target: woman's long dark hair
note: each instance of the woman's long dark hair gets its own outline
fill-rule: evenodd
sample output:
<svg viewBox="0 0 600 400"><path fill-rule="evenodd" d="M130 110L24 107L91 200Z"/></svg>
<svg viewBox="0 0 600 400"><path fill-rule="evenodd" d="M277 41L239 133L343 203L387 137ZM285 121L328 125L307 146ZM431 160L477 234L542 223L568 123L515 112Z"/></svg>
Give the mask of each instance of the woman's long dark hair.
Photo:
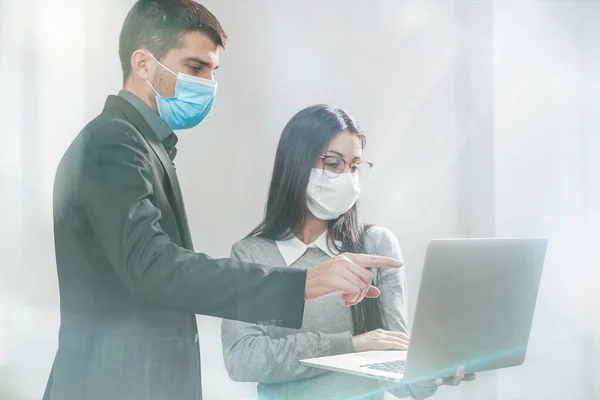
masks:
<svg viewBox="0 0 600 400"><path fill-rule="evenodd" d="M305 222L306 210L306 192L310 174L315 161L327 148L332 139L339 133L345 131L356 135L361 140L363 148L366 143L366 138L356 121L343 110L325 105L315 105L302 110L292 117L283 130L276 153L272 178L269 190L264 220L247 236L259 236L274 240L288 239L290 232L296 232L302 228ZM357 203L347 212L336 219L328 222L328 244L340 252L351 252L360 253L364 252L364 234L369 227L362 223ZM377 299L365 299L357 305L351 307L355 335L378 329L388 329L382 311L381 300ZM341 242L341 246L336 245L336 241Z"/></svg>

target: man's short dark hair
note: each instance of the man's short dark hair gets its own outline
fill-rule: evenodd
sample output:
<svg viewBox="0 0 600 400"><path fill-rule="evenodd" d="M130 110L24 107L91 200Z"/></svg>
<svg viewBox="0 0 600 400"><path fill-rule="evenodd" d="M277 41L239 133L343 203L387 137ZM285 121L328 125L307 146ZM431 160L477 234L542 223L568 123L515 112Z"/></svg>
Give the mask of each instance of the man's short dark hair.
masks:
<svg viewBox="0 0 600 400"><path fill-rule="evenodd" d="M218 46L225 47L227 37L217 18L202 5L192 0L138 0L126 17L121 31L119 45L119 54L123 72L123 82L125 83L132 72L131 65L131 55L140 48L147 48L159 61L171 49L179 46L182 37L185 33L195 31L202 33L212 40Z"/></svg>

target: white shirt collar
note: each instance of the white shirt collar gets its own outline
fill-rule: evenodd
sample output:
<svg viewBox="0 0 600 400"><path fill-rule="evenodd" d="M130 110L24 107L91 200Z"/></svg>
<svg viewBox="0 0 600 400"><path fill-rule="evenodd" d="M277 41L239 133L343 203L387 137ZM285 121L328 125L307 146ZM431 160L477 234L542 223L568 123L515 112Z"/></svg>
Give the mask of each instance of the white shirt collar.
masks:
<svg viewBox="0 0 600 400"><path fill-rule="evenodd" d="M327 240L328 231L326 230L311 244L307 245L294 235L293 235L288 239L277 241L276 242L277 247L287 266L291 265L304 255L307 249L311 247L317 247L331 257L333 257L339 254L334 246L328 247ZM336 240L335 244L339 247L341 247L341 242Z"/></svg>

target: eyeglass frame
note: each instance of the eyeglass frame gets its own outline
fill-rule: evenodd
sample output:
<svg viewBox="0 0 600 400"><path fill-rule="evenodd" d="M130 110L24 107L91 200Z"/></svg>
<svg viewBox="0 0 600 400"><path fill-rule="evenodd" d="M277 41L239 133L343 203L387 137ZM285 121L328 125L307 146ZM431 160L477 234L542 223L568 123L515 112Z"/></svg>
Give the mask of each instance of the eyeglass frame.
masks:
<svg viewBox="0 0 600 400"><path fill-rule="evenodd" d="M325 166L324 161L326 158L336 158L340 160L344 163L344 166L342 172L338 174L337 175L334 179L340 176L346 169L346 165L350 165L350 167L355 164L366 163L368 164L370 169L374 168L374 163L364 160L359 160L351 162L346 161L345 159L339 156L333 155L328 155L324 154L320 156L319 157L319 158L323 164L322 166L323 170L325 170Z"/></svg>

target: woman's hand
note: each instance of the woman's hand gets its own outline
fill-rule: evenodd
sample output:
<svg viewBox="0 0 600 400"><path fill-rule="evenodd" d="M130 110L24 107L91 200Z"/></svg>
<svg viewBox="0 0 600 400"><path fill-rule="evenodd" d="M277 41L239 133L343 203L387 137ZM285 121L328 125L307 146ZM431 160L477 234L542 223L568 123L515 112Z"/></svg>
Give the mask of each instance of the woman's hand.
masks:
<svg viewBox="0 0 600 400"><path fill-rule="evenodd" d="M461 382L466 381L472 381L476 379L476 374L465 374L465 368L462 366L457 369L454 377L448 378L439 378L433 382L436 386L447 385L454 386L458 386Z"/></svg>
<svg viewBox="0 0 600 400"><path fill-rule="evenodd" d="M373 331L352 337L355 352L360 352L376 350L408 350L409 337L402 333L389 331L378 329Z"/></svg>
<svg viewBox="0 0 600 400"><path fill-rule="evenodd" d="M454 377L448 378L438 378L438 379L426 382L409 384L408 388L412 398L418 400L426 399L434 395L438 387L444 385L457 386L464 381L472 381L476 379L476 374L465 374L465 368L461 366L456 371Z"/></svg>

